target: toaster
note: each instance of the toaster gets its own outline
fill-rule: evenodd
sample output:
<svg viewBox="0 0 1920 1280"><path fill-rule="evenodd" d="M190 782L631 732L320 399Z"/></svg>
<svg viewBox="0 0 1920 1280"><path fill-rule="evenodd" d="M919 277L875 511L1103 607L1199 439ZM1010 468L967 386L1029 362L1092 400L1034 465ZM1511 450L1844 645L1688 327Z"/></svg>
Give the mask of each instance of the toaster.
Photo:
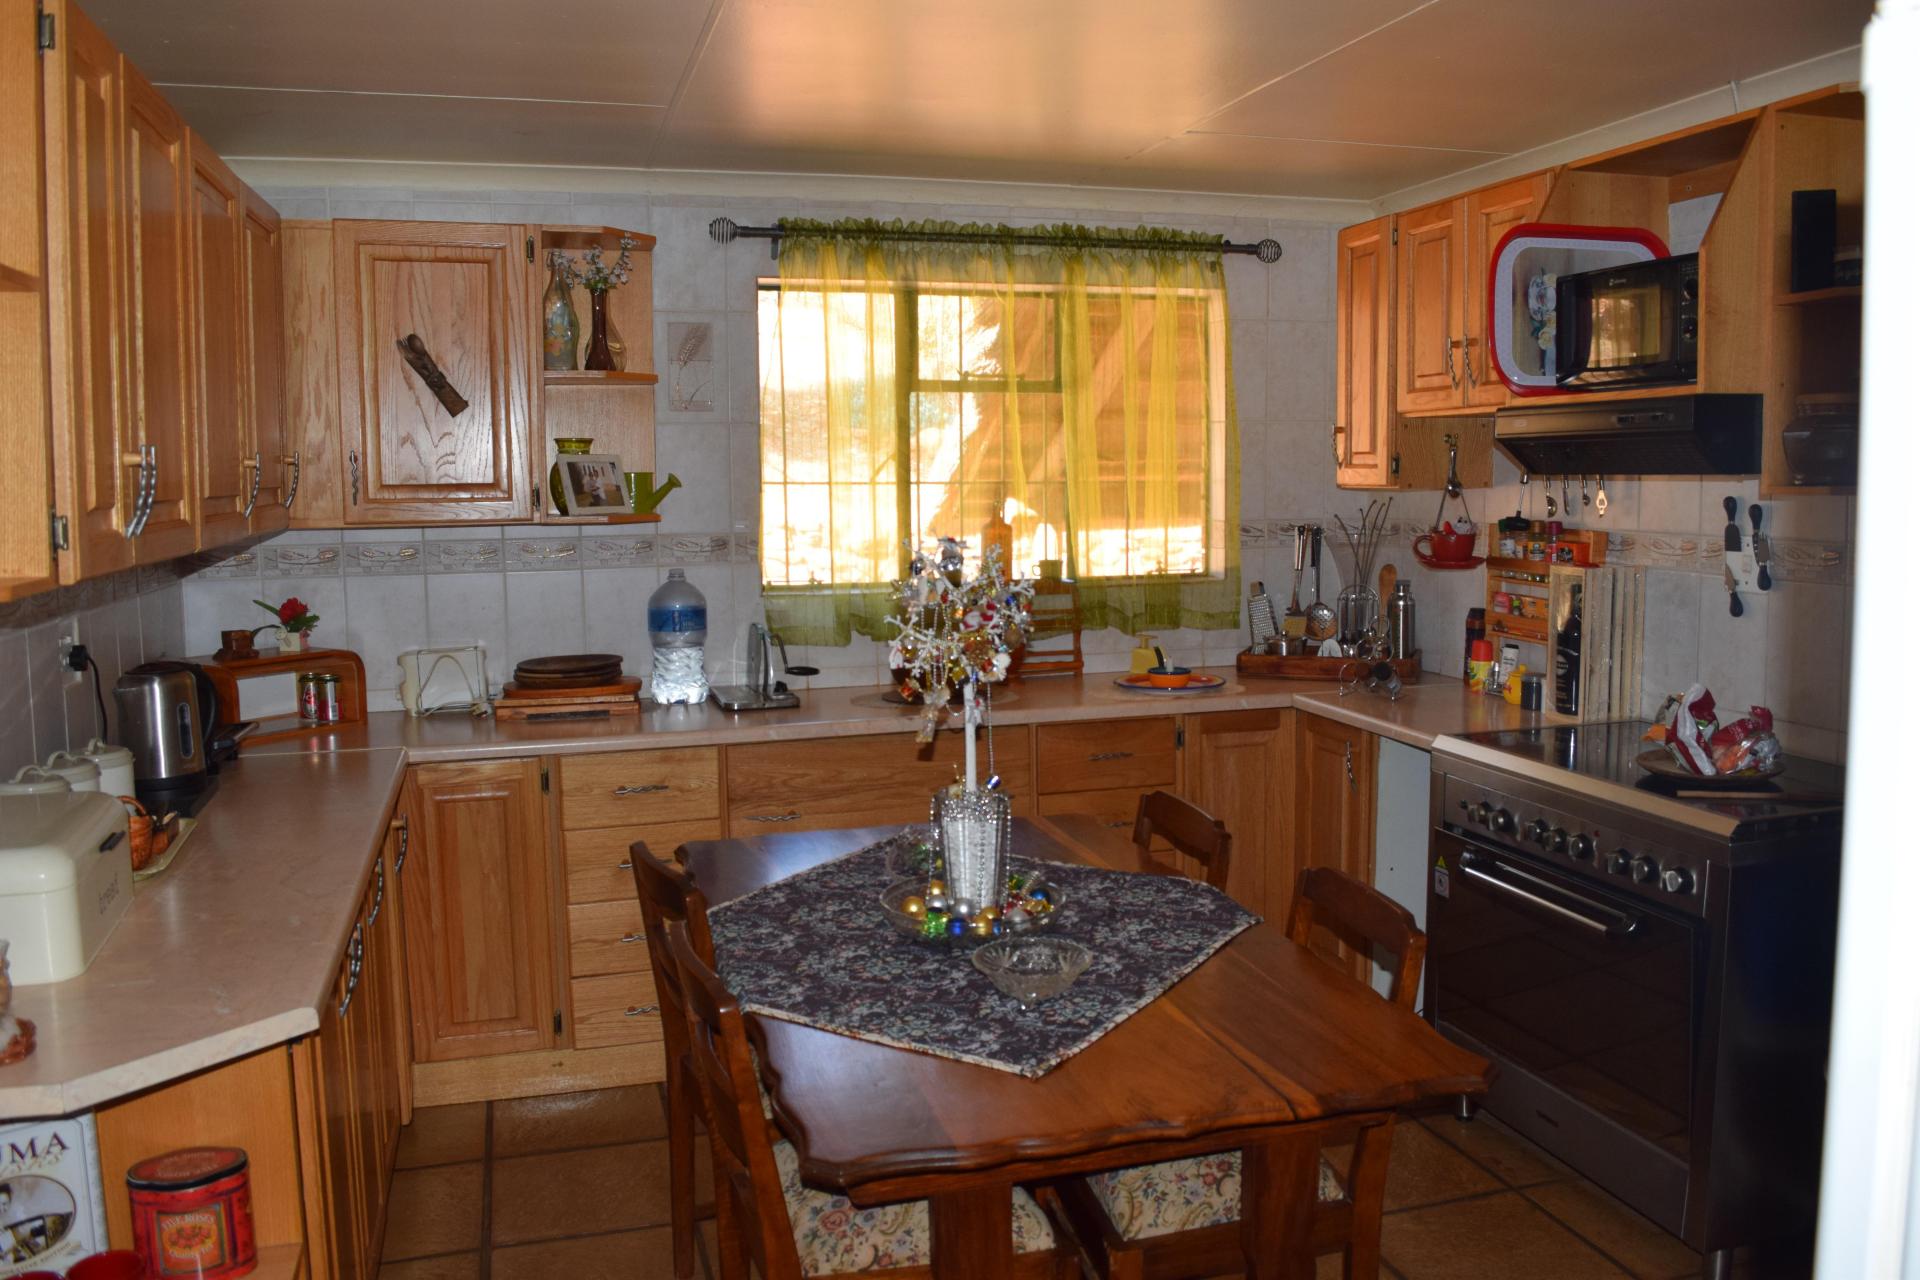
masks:
<svg viewBox="0 0 1920 1280"><path fill-rule="evenodd" d="M95 791L0 797L0 935L11 943L7 954L12 982L21 985L62 981L84 972L132 902L133 888L126 809L114 798Z"/></svg>

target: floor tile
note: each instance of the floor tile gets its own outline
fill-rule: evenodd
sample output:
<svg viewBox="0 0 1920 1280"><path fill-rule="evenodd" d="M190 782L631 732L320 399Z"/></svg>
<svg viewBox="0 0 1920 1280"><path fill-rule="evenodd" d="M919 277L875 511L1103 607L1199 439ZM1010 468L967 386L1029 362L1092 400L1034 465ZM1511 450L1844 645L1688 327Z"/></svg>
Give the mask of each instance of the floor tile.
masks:
<svg viewBox="0 0 1920 1280"><path fill-rule="evenodd" d="M377 1280L478 1280L481 1272L479 1252L441 1256L397 1263L385 1263L380 1267Z"/></svg>
<svg viewBox="0 0 1920 1280"><path fill-rule="evenodd" d="M502 1101L493 1104L493 1151L496 1158L518 1156L584 1147L648 1141L665 1137L666 1127L660 1091L652 1086L631 1087Z"/></svg>
<svg viewBox="0 0 1920 1280"><path fill-rule="evenodd" d="M1582 1179L1543 1184L1528 1191L1528 1197L1643 1280L1670 1280L1698 1275L1701 1257L1687 1246L1621 1202Z"/></svg>
<svg viewBox="0 0 1920 1280"><path fill-rule="evenodd" d="M1387 1215L1383 1221L1382 1245L1384 1259L1407 1280L1611 1280L1624 1280L1627 1274L1517 1192L1505 1193Z"/></svg>
<svg viewBox="0 0 1920 1280"><path fill-rule="evenodd" d="M1404 1121L1395 1124L1384 1205L1388 1212L1497 1191L1502 1185L1483 1168L1416 1122ZM1344 1179L1351 1163L1351 1147L1345 1144L1329 1149L1327 1156Z"/></svg>
<svg viewBox="0 0 1920 1280"><path fill-rule="evenodd" d="M1470 1156L1510 1186L1523 1187L1576 1176L1572 1170L1484 1111L1469 1121L1460 1121L1449 1114L1428 1116L1422 1122L1427 1128Z"/></svg>
<svg viewBox="0 0 1920 1280"><path fill-rule="evenodd" d="M495 1249L491 1252L491 1280L550 1280L554 1277L565 1277L569 1280L632 1280L636 1277L670 1277L673 1271L670 1229L661 1227Z"/></svg>
<svg viewBox="0 0 1920 1280"><path fill-rule="evenodd" d="M390 1190L382 1261L397 1261L476 1249L481 1243L482 1195L484 1166L478 1162L399 1171L394 1174Z"/></svg>
<svg viewBox="0 0 1920 1280"><path fill-rule="evenodd" d="M485 1156L486 1130L486 1103L421 1108L415 1111L412 1122L402 1129L396 1159L396 1168L404 1169L480 1160Z"/></svg>
<svg viewBox="0 0 1920 1280"><path fill-rule="evenodd" d="M492 1183L492 1241L496 1246L662 1225L670 1220L667 1143L663 1140L495 1160Z"/></svg>

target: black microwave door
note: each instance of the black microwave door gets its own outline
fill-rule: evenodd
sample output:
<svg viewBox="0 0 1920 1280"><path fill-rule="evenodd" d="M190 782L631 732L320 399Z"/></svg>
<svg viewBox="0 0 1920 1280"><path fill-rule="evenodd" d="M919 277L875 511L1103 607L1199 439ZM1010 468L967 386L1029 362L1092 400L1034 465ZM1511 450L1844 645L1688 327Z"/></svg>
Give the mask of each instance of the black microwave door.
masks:
<svg viewBox="0 0 1920 1280"><path fill-rule="evenodd" d="M1556 300L1555 367L1557 381L1564 383L1586 374L1592 341L1592 301L1588 290L1579 280L1560 281Z"/></svg>

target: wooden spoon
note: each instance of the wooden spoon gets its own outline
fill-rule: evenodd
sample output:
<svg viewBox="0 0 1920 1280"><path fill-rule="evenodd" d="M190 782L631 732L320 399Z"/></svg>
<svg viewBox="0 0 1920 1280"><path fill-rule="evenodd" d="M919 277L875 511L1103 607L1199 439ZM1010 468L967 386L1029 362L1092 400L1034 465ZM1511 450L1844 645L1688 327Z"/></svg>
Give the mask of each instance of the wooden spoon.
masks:
<svg viewBox="0 0 1920 1280"><path fill-rule="evenodd" d="M1394 565L1390 563L1381 567L1378 574L1380 599L1383 604L1390 598L1397 582L1397 571Z"/></svg>

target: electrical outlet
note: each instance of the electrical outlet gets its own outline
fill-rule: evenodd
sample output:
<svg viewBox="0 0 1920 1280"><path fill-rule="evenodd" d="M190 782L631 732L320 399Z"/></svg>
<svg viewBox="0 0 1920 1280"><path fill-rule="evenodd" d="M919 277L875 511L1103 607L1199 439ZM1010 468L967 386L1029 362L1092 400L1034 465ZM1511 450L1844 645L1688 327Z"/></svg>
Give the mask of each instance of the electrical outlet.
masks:
<svg viewBox="0 0 1920 1280"><path fill-rule="evenodd" d="M80 684L84 678L84 673L72 670L69 664L70 654L78 641L74 635L68 634L60 638L58 647L63 683L67 685Z"/></svg>

